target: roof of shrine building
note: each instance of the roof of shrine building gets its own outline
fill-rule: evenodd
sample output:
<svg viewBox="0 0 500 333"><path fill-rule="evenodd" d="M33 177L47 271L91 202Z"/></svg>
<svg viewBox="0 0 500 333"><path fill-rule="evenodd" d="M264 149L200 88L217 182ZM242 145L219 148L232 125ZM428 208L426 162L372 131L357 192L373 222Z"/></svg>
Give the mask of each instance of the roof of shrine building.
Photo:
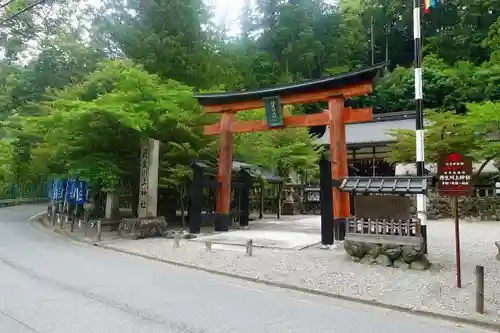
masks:
<svg viewBox="0 0 500 333"><path fill-rule="evenodd" d="M388 63L386 62L367 67L365 67L354 71L343 73L321 78L294 83L270 87L261 89L244 91L207 93L199 93L195 92L194 96L202 106L217 105L221 105L262 99L268 97L280 96L283 97L298 94L320 92L329 89L339 88L346 85L353 85L373 80L382 68L386 67Z"/></svg>
<svg viewBox="0 0 500 333"><path fill-rule="evenodd" d="M366 122L346 124L346 142L349 147L364 146L372 146L389 144L395 141L394 137L390 133L391 130L398 129L415 130L415 119L416 115L415 111L404 111L400 112L393 112L373 115L373 120ZM329 145L330 141L329 131L325 129L325 131L323 135L317 139L316 143L322 145Z"/></svg>

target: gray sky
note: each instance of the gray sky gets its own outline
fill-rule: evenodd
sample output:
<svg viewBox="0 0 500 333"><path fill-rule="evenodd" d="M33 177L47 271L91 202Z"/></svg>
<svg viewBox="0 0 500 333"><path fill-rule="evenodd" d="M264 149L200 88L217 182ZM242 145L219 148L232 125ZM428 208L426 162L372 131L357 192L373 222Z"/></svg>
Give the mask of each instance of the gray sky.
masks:
<svg viewBox="0 0 500 333"><path fill-rule="evenodd" d="M203 0L214 9L214 19L217 24L225 25L230 35L236 35L239 31L239 24L238 22L242 6L243 6L244 0ZM331 3L338 2L338 0L327 0L324 2ZM255 4L255 0L251 0L254 2Z"/></svg>
<svg viewBox="0 0 500 333"><path fill-rule="evenodd" d="M214 12L214 19L217 24L225 25L228 30L228 33L232 35L239 33L239 25L238 21L243 3L243 0L205 0L205 2L213 8Z"/></svg>

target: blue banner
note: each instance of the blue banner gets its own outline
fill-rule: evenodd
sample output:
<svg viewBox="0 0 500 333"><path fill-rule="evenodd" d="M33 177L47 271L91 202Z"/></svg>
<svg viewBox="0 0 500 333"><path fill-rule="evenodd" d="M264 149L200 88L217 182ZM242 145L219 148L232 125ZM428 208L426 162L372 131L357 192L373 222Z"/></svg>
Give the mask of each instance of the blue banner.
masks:
<svg viewBox="0 0 500 333"><path fill-rule="evenodd" d="M73 194L73 190L76 179L69 179L66 184L65 199L67 201L73 201L74 197Z"/></svg>
<svg viewBox="0 0 500 333"><path fill-rule="evenodd" d="M84 205L87 200L87 194L88 190L87 187L87 183L84 181L79 180L74 183L74 188L73 186L74 191L73 198L74 202L79 205Z"/></svg>
<svg viewBox="0 0 500 333"><path fill-rule="evenodd" d="M56 201L59 201L63 199L63 195L64 187L66 182L64 179L60 179L53 182L52 193L52 199Z"/></svg>

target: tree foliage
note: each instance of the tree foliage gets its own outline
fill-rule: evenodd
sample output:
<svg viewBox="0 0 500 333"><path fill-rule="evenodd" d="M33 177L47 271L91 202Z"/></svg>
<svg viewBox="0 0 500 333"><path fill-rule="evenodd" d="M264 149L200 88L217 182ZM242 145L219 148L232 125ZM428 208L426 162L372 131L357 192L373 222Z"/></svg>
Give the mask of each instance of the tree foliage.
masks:
<svg viewBox="0 0 500 333"><path fill-rule="evenodd" d="M217 139L202 136L202 125L216 120L206 117L192 96L192 90L205 90L215 87L224 90L246 90L313 78L346 71L371 64L373 56L375 62L390 60L390 64L377 83L372 96L348 102L373 105L375 113L414 109L414 95L412 3L408 1L354 0L273 0L243 1L238 31L214 23L210 10L202 0L167 1L103 0L98 6L75 0L49 1L13 19L0 32L0 139L1 179L6 182L33 180L41 175L77 173L102 186L112 185L122 180L137 181L139 145L141 138L154 137L161 141L161 184L175 188L189 177L189 165L194 157L217 160ZM487 158L495 153L496 143L485 138L496 135L495 123L500 99L500 0L452 0L437 4L430 14L423 15L424 75L424 106L430 110L425 153L430 160L446 149L466 151L476 157ZM235 158L268 167L286 175L287 171L315 168L318 150L305 128L235 135ZM394 161L414 161L414 133L401 131L394 134L398 140L390 157ZM27 2L17 0L0 10L0 17L4 18L22 8ZM238 112L240 119L264 119L263 110ZM287 110L287 112L320 112L320 103Z"/></svg>
<svg viewBox="0 0 500 333"><path fill-rule="evenodd" d="M447 112L428 111L426 117L428 121L425 128L425 161L437 162L440 155L451 152L458 152L471 157L475 160L485 163L500 157L500 106L500 102L487 102L467 104L468 111L466 115ZM410 163L414 161L416 141L415 136L415 131L403 130L396 130L392 132L396 142L392 144L391 149L386 158L389 162L396 163L406 162Z"/></svg>
<svg viewBox="0 0 500 333"><path fill-rule="evenodd" d="M252 161L256 164L267 168L271 170L276 170L279 175L284 176L288 176L290 171L294 170L301 172L305 170L313 170L317 169L320 148L315 145L314 140L305 128L290 128L288 129L260 132L245 133L237 134L234 139L235 151L235 158L245 161ZM238 118L242 120L258 120L265 117L265 110L256 110L254 111L246 111L238 113ZM292 108L286 106L284 114L290 114Z"/></svg>
<svg viewBox="0 0 500 333"><path fill-rule="evenodd" d="M99 68L88 76L79 84L70 86L54 94L51 100L44 103L44 114L25 118L23 124L23 131L38 137L38 143L33 151L34 159L49 166L52 172L67 175L78 175L92 182L106 186L115 186L121 180L131 179L133 175L138 174L139 164L138 156L141 141L150 137L156 138L163 143L162 149L168 157L181 156L163 159L161 178L174 183L181 172L176 169L177 164L189 164L191 158L199 155L205 148L206 140L202 136L200 127L203 123L203 114L192 96L191 88L172 80L163 82L155 75L149 74L131 62L115 60L102 63Z"/></svg>

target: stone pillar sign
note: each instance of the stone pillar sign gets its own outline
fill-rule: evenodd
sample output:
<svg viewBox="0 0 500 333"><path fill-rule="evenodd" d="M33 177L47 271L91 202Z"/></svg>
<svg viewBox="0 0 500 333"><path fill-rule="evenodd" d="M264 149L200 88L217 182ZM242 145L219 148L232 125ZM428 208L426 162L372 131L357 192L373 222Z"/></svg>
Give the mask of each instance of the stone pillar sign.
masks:
<svg viewBox="0 0 500 333"><path fill-rule="evenodd" d="M152 217L157 217L157 204L158 182L159 154L159 140L149 139L142 143L141 152L141 165L139 195L139 201L138 214L139 218Z"/></svg>
<svg viewBox="0 0 500 333"><path fill-rule="evenodd" d="M139 197L138 212L138 218L124 218L120 224L119 233L121 236L134 239L158 236L167 236L167 223L164 217L157 217L158 176L159 162L159 155L160 145L159 140L149 139L142 142L141 146L140 161Z"/></svg>

